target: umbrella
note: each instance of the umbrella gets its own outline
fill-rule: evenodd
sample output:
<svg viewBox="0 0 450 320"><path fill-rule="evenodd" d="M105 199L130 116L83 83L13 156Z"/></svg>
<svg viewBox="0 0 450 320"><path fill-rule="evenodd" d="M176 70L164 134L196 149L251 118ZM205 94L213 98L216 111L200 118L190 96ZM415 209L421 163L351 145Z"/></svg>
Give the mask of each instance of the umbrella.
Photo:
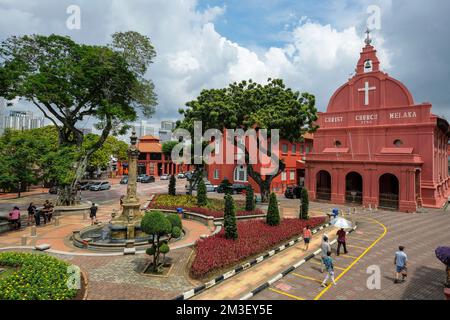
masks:
<svg viewBox="0 0 450 320"><path fill-rule="evenodd" d="M337 217L339 218L336 218L331 221L331 225L332 225L336 227L345 229L352 228L352 223L349 221L341 217Z"/></svg>

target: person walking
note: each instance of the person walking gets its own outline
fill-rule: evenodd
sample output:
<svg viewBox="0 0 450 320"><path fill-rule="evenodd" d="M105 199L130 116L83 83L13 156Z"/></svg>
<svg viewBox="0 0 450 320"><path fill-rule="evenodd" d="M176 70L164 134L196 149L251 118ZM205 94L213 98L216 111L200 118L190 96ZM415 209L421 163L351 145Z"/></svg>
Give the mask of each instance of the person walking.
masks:
<svg viewBox="0 0 450 320"><path fill-rule="evenodd" d="M28 221L27 219L28 225L30 225L32 224L35 217L36 207L32 202L29 205L28 210L27 208L28 214Z"/></svg>
<svg viewBox="0 0 450 320"><path fill-rule="evenodd" d="M346 246L346 233L344 229L342 227L341 229L337 231L337 244L338 242L337 249L337 256L341 255L340 254L340 249L342 245L344 249L344 254L347 254L348 252Z"/></svg>
<svg viewBox="0 0 450 320"><path fill-rule="evenodd" d="M399 246L398 250L395 254L394 263L396 267L395 279L394 283L399 283L405 281L405 280L407 276L407 263L408 259L406 254L404 251L404 246Z"/></svg>
<svg viewBox="0 0 450 320"><path fill-rule="evenodd" d="M95 204L96 203L92 203L91 208L90 206L90 211L91 225L95 225L96 215L98 208Z"/></svg>
<svg viewBox="0 0 450 320"><path fill-rule="evenodd" d="M332 258L331 257L331 251L327 252L327 256L323 259L325 264L327 273L326 276L321 285L324 287L327 287L327 282L330 277L332 282L335 286L336 284L334 277L334 262Z"/></svg>
<svg viewBox="0 0 450 320"><path fill-rule="evenodd" d="M321 248L322 265L321 263L321 272L323 273L326 268L325 261L324 261L327 256L329 256L328 254L329 252L331 256L331 245L330 245L328 236L325 233L322 239Z"/></svg>
<svg viewBox="0 0 450 320"><path fill-rule="evenodd" d="M303 238L305 246L304 247L304 251L306 251L308 250L310 241L312 236L312 231L311 233L310 227L308 224L303 230Z"/></svg>
<svg viewBox="0 0 450 320"><path fill-rule="evenodd" d="M19 230L21 226L20 217L20 209L16 206L14 206L13 210L9 213L10 221L13 224L14 228L14 229Z"/></svg>

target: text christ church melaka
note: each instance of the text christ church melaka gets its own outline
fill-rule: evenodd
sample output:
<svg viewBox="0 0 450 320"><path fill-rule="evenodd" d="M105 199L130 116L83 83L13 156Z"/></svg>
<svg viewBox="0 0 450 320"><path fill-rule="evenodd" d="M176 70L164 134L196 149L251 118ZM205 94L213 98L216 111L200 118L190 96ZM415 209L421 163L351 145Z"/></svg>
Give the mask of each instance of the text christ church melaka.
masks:
<svg viewBox="0 0 450 320"><path fill-rule="evenodd" d="M361 53L357 66L356 73L349 81L337 90L331 98L326 113L320 113L317 123L320 127L314 135L314 151L306 157L306 184L311 199L330 201L337 204L352 203L407 212L415 212L420 207L441 208L450 196L450 182L448 172L447 148L449 132L449 123L444 119L431 113L431 103L415 104L412 95L403 84L380 70L380 63L367 31L366 45Z"/></svg>

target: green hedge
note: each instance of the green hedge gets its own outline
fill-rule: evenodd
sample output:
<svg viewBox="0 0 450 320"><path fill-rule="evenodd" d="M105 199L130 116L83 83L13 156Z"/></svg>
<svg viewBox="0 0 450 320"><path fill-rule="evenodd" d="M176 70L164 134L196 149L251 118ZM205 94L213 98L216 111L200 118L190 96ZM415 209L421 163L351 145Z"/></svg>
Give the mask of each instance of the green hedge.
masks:
<svg viewBox="0 0 450 320"><path fill-rule="evenodd" d="M74 298L77 293L77 289L68 289L67 282L70 275L67 268L71 265L68 263L44 254L39 254L11 252L0 253L0 266L15 268L13 272L3 276L0 273L0 300L65 300Z"/></svg>

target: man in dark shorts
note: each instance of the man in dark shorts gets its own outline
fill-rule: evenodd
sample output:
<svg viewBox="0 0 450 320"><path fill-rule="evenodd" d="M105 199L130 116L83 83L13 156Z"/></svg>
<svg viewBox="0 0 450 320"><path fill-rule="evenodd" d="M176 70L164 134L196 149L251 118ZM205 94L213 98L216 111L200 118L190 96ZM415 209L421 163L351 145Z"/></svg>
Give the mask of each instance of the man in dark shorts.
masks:
<svg viewBox="0 0 450 320"><path fill-rule="evenodd" d="M94 225L96 219L96 215L98 207L94 204L96 203L92 203L92 206L90 207L90 211L91 225Z"/></svg>

